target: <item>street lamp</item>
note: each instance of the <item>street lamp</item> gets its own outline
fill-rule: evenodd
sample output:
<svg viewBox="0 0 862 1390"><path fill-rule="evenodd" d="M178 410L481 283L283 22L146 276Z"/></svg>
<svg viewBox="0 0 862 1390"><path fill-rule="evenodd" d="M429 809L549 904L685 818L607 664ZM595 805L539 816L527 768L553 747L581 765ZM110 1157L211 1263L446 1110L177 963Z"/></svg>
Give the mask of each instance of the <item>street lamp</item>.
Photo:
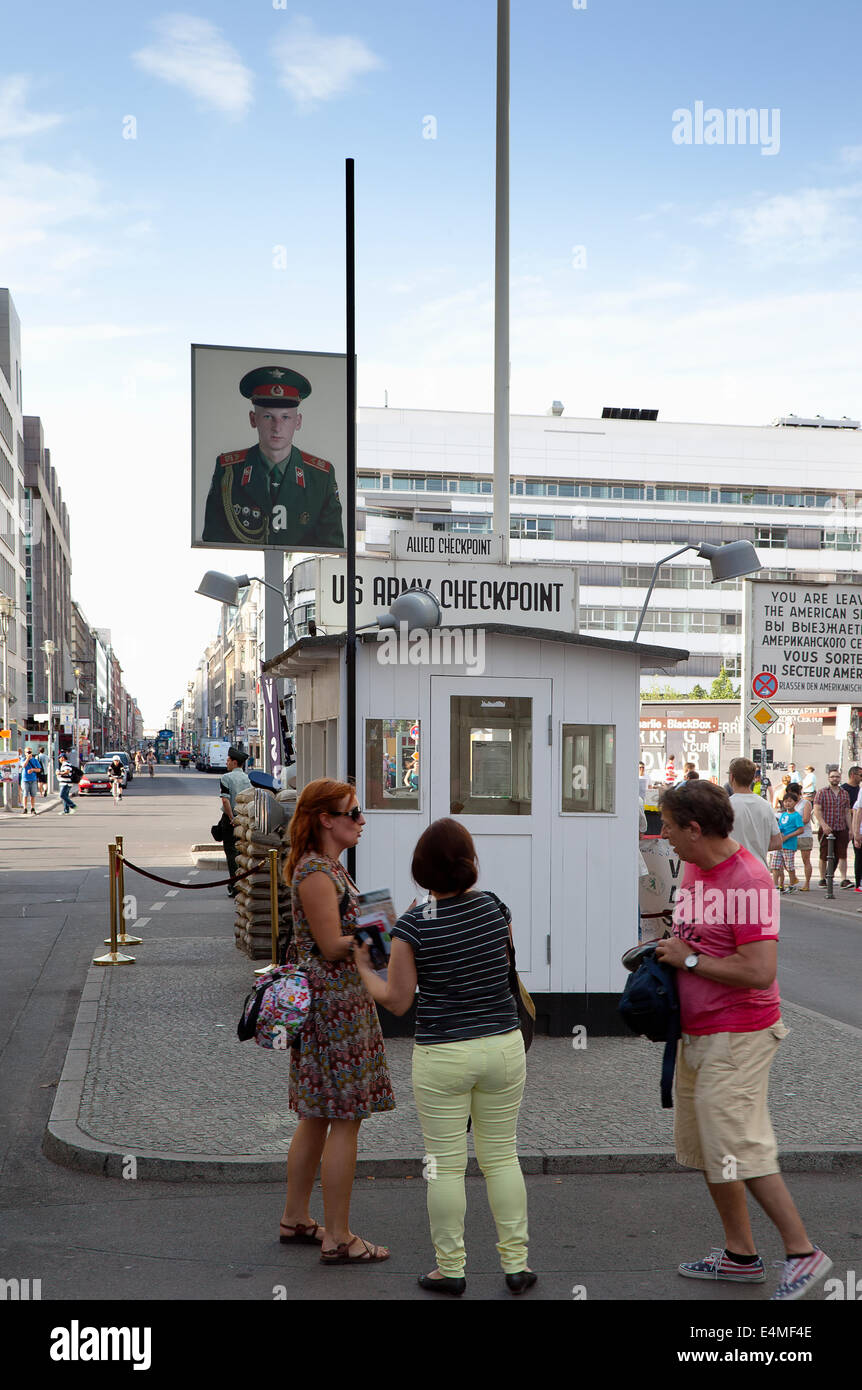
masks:
<svg viewBox="0 0 862 1390"><path fill-rule="evenodd" d="M704 542L687 543L658 561L655 566L632 641L637 642L646 613L647 607L660 569L665 563L688 550L696 550L699 558L709 561L712 572L712 584L754 573L762 568L754 546L748 541L737 541L720 545Z"/></svg>
<svg viewBox="0 0 862 1390"><path fill-rule="evenodd" d="M47 697L48 707L48 754L47 785L49 796L54 790L54 750L53 727L53 658L57 650L56 644L49 639L41 644L41 649L47 658L46 672L48 683Z"/></svg>
<svg viewBox="0 0 862 1390"><path fill-rule="evenodd" d="M8 752L9 744L5 735L8 728L9 705L8 690L8 656L7 645L9 624L15 613L16 607L14 599L4 595L0 595L0 637L3 649L3 712L2 716L4 736L2 740L2 747L4 755ZM9 782L4 779L3 784L3 808L8 810L8 794Z"/></svg>
<svg viewBox="0 0 862 1390"><path fill-rule="evenodd" d="M234 607L239 606L239 589L248 587L252 582L258 582L265 588L279 594L284 604L291 642L297 642L297 638L287 600L282 589L277 586L255 576L242 575L233 577L220 572L208 571L195 592L221 603Z"/></svg>

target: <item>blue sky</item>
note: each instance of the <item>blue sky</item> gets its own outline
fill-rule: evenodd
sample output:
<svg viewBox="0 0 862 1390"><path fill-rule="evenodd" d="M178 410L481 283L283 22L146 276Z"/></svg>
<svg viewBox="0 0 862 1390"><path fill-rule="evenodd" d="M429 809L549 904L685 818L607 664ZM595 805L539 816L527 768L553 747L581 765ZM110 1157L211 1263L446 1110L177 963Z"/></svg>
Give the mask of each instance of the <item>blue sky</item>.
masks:
<svg viewBox="0 0 862 1390"><path fill-rule="evenodd" d="M73 520L74 590L93 624L109 627L148 723L161 723L213 628L216 609L192 592L204 567L232 567L230 556L188 550L189 345L192 341L322 351L343 350L343 171L345 155L357 159L359 403L435 408L491 408L495 8L489 1L414 3L216 3L204 6L6 5L0 93L0 281L12 290L24 327L25 410L40 416ZM842 0L700 4L554 0L512 1L512 410L542 413L558 397L570 414L597 415L605 403L657 406L664 418L764 424L785 411L859 416L859 222L862 193L862 113L857 72L862 10ZM780 113L754 144L675 144L673 113L699 103L722 112L737 107ZM107 505L138 516L122 569L105 584L105 558L86 538ZM286 247L287 270L273 264L279 246Z"/></svg>

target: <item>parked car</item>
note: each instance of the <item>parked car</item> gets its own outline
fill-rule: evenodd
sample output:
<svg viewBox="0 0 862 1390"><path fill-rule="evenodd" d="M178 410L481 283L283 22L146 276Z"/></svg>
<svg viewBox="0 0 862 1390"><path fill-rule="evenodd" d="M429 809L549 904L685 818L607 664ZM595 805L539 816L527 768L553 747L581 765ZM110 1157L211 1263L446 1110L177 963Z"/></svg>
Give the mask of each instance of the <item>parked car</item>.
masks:
<svg viewBox="0 0 862 1390"><path fill-rule="evenodd" d="M78 791L79 795L102 792L110 794L111 786L111 780L109 775L110 759L96 762L89 762L84 765L82 777L78 785Z"/></svg>
<svg viewBox="0 0 862 1390"><path fill-rule="evenodd" d="M115 751L111 750L105 754L105 760L110 761L115 757L119 757L126 770L126 779L123 785L130 783L133 779L134 772L132 759L127 753L119 750Z"/></svg>

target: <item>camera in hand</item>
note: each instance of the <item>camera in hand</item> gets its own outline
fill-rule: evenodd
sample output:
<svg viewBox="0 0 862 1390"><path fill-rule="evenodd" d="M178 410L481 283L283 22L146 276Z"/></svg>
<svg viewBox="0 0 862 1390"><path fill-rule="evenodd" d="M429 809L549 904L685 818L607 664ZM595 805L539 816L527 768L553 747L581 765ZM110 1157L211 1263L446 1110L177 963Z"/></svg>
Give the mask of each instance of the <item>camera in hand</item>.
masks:
<svg viewBox="0 0 862 1390"><path fill-rule="evenodd" d="M362 944L368 943L370 947L370 963L373 969L378 970L385 969L388 965L391 941L388 933L376 924L368 924L355 928L354 937Z"/></svg>

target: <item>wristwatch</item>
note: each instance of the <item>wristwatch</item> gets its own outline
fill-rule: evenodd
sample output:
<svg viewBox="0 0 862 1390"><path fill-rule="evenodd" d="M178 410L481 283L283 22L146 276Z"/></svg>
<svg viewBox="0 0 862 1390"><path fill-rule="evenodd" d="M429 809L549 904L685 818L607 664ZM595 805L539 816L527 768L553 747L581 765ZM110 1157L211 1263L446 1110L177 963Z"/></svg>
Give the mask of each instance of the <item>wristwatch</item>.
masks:
<svg viewBox="0 0 862 1390"><path fill-rule="evenodd" d="M685 958L684 963L685 968L690 971L694 970L699 960L699 953L692 953Z"/></svg>

